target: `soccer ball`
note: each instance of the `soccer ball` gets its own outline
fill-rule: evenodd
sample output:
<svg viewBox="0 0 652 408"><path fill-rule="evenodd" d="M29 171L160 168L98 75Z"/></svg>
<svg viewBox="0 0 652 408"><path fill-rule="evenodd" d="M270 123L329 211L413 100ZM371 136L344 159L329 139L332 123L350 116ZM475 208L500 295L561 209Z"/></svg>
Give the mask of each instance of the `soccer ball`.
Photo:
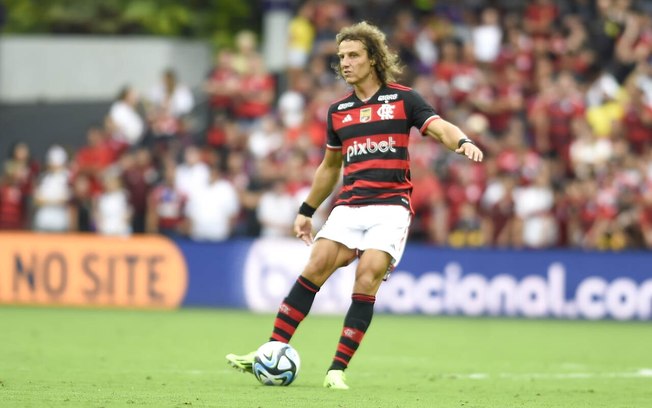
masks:
<svg viewBox="0 0 652 408"><path fill-rule="evenodd" d="M286 386L291 384L297 377L300 367L300 358L298 352L290 345L282 342L274 341L270 341L260 346L257 351L254 360L252 368L255 376L262 384L274 386Z"/></svg>

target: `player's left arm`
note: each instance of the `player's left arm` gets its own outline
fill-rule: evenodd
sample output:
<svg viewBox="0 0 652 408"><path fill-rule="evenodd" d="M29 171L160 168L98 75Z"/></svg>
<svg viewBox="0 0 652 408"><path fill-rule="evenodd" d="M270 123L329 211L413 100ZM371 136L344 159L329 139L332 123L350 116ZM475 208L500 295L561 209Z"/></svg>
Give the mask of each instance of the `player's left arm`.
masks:
<svg viewBox="0 0 652 408"><path fill-rule="evenodd" d="M478 162L483 161L483 153L481 150L459 127L441 118L438 118L429 122L427 127L423 133L439 141L451 150L464 155L471 160Z"/></svg>

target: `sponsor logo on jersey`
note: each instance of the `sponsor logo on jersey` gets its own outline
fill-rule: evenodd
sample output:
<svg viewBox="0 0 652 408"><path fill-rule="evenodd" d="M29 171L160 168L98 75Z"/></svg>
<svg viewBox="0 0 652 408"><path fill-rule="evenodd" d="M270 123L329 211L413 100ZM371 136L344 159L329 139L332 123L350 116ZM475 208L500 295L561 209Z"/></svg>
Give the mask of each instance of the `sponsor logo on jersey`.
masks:
<svg viewBox="0 0 652 408"><path fill-rule="evenodd" d="M377 113L382 120L386 120L395 118L394 117L394 113L395 105L387 103L385 103L378 108Z"/></svg>
<svg viewBox="0 0 652 408"><path fill-rule="evenodd" d="M384 140L377 142L373 141L368 137L364 143L359 143L356 141L354 141L353 145L347 147L347 162L350 162L351 158L356 156L376 153L377 152L383 153L390 152L396 152L395 146L396 142L391 135L388 140Z"/></svg>
<svg viewBox="0 0 652 408"><path fill-rule="evenodd" d="M342 123L352 122L351 121L353 120L350 114L347 114L343 120L342 119Z"/></svg>
<svg viewBox="0 0 652 408"><path fill-rule="evenodd" d="M347 103L342 103L338 105L337 110L341 110L349 108L353 106L354 104L354 102L345 102Z"/></svg>
<svg viewBox="0 0 652 408"><path fill-rule="evenodd" d="M365 108L360 110L360 122L364 123L365 122L369 122L372 118L372 108Z"/></svg>
<svg viewBox="0 0 652 408"><path fill-rule="evenodd" d="M396 93L394 94L384 95L380 95L377 100L381 102L386 102L392 100L396 100L398 99L398 95Z"/></svg>

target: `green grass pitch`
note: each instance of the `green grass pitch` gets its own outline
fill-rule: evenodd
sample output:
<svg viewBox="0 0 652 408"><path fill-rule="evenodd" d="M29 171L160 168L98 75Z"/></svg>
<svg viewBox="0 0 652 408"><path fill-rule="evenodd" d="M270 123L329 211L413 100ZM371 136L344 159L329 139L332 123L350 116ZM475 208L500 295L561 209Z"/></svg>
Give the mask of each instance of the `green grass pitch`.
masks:
<svg viewBox="0 0 652 408"><path fill-rule="evenodd" d="M274 316L258 315L242 311L185 309L174 312L4 307L0 309L0 407L300 407L373 408L450 407L557 407L652 407L652 327L649 322L571 321L376 315L372 326L347 372L350 391L322 389L322 380L334 352L343 316L309 316L298 330L292 343L303 358L299 378L290 387L266 387L258 384L253 376L237 372L226 365L224 357L228 352L245 353L267 340Z"/></svg>

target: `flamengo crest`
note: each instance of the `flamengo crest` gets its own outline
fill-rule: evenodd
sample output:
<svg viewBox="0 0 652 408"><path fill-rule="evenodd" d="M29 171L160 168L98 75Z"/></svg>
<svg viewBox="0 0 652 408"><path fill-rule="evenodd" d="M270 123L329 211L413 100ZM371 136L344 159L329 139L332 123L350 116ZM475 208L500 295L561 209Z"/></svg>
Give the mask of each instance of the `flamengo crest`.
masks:
<svg viewBox="0 0 652 408"><path fill-rule="evenodd" d="M380 117L382 120L393 119L394 117L394 113L395 105L387 103L386 103L384 104L383 104L378 108L377 113Z"/></svg>

